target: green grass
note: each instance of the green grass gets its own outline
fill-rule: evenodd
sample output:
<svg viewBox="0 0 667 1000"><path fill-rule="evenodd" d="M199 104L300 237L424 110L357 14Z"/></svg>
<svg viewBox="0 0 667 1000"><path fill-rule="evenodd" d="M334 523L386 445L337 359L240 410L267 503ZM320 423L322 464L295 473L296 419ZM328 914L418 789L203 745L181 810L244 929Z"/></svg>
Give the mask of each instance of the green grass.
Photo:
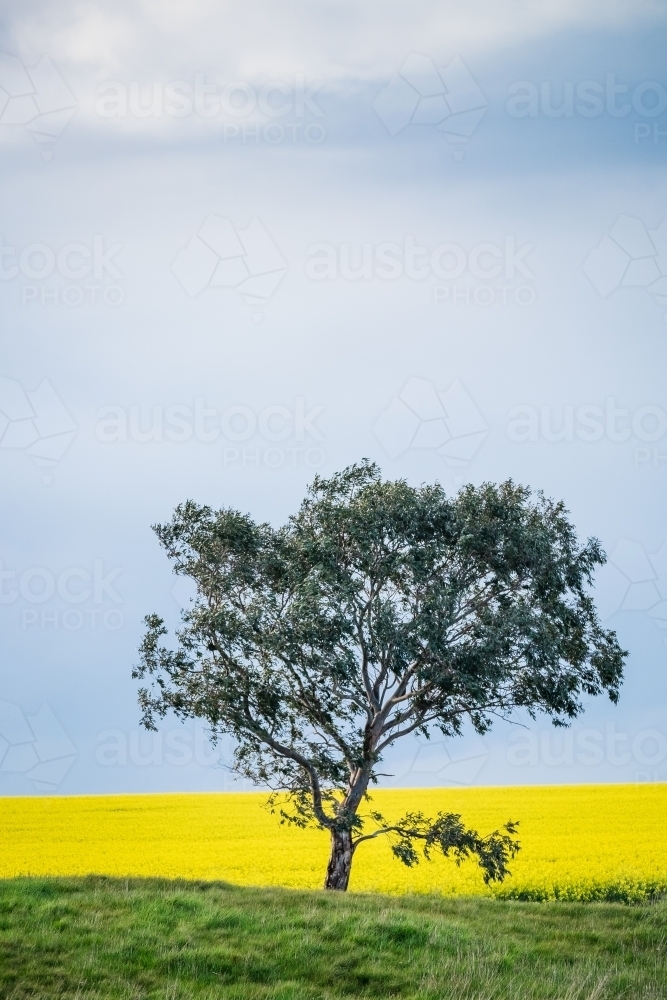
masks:
<svg viewBox="0 0 667 1000"><path fill-rule="evenodd" d="M237 1000L311 1000L318 998L406 997L422 1000L525 1000L532 997L560 1000L650 1000L667 997L667 903L633 906L609 903L543 903L417 896L345 895L236 887L219 883L194 883L88 877L84 879L19 879L0 881L0 998L135 998L233 998Z"/></svg>

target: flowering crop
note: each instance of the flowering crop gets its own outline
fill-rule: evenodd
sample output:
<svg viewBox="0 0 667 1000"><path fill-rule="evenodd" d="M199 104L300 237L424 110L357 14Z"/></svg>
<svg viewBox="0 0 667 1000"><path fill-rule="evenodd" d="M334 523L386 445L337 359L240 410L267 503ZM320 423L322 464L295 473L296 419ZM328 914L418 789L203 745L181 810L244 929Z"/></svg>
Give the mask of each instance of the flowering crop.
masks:
<svg viewBox="0 0 667 1000"><path fill-rule="evenodd" d="M372 804L390 819L416 808L432 816L440 810L460 812L465 822L485 834L510 819L520 821L519 834L522 850L511 866L512 876L500 885L485 887L478 867L471 860L459 867L441 857L408 870L392 856L386 837L362 844L355 857L350 889L393 893L432 892L460 895L489 895L527 899L616 899L632 901L667 892L667 784L638 784L448 789L407 789L374 791ZM167 794L2 799L3 822L0 831L0 876L97 874L219 880L248 885L279 885L297 888L316 888L322 884L329 848L327 833L283 826L265 807L265 793L223 793L219 794Z"/></svg>

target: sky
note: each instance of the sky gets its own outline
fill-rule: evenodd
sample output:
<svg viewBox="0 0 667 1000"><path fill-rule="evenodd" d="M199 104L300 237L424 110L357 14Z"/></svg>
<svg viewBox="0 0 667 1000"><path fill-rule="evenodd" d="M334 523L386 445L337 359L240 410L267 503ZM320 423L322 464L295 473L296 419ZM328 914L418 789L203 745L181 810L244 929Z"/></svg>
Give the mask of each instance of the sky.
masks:
<svg viewBox="0 0 667 1000"><path fill-rule="evenodd" d="M366 3L98 2L7 2L0 32L0 303L2 310L0 365L0 796L247 788L229 772L230 741L211 748L203 724L167 720L157 736L141 731L133 671L146 613L157 612L173 627L192 595L175 576L151 529L185 499L237 509L278 526L297 508L311 479L369 456L387 477L460 486L510 478L564 501L581 538L597 536L610 558L595 582L600 616L630 653L620 703L592 698L569 730L554 730L546 718L499 724L485 737L402 741L386 761L389 786L667 781L667 179L667 13L664 1Z"/></svg>

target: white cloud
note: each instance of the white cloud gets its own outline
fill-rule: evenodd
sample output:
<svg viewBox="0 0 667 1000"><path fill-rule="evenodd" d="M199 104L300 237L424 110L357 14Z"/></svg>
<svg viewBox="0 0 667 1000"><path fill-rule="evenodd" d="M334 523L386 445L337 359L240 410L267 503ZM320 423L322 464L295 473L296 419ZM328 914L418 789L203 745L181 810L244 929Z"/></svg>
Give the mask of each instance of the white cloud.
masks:
<svg viewBox="0 0 667 1000"><path fill-rule="evenodd" d="M44 0L19 7L9 29L19 56L45 52L65 69L92 72L100 78L129 76L138 80L189 72L215 72L227 79L270 79L301 71L334 87L349 80L379 80L392 74L410 51L421 52L438 61L449 61L454 54L482 55L543 38L570 29L617 29L664 20L665 12L659 0L520 0L499 6L495 0L472 0L464 5L452 0L429 0L413 6L398 0L373 0L362 5L350 0L317 5L301 0L276 5L272 0L260 0L250 8L239 0L190 0L140 0L110 5L83 4L78 0Z"/></svg>

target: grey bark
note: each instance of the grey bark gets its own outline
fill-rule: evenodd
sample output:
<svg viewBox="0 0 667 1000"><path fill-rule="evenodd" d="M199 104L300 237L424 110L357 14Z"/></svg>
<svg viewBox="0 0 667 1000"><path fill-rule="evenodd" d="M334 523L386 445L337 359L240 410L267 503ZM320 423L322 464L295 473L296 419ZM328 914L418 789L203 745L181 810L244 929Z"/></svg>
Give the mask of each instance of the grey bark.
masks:
<svg viewBox="0 0 667 1000"><path fill-rule="evenodd" d="M354 848L350 831L331 829L331 849L324 887L332 890L347 891L352 863Z"/></svg>

